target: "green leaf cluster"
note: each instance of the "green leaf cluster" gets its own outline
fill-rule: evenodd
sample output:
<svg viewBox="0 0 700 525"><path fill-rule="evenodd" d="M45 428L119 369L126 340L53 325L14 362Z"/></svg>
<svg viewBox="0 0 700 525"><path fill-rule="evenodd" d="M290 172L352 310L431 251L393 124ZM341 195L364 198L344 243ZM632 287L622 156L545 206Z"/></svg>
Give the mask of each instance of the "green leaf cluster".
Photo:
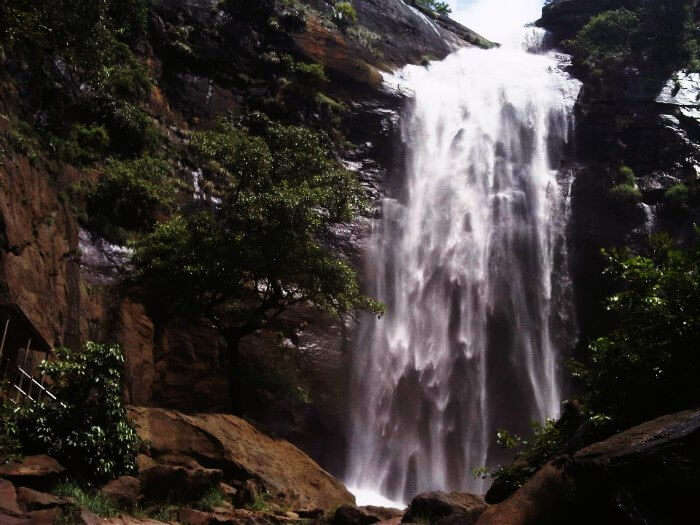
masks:
<svg viewBox="0 0 700 525"><path fill-rule="evenodd" d="M147 0L40 0L33 2L9 0L0 7L0 44L9 59L25 68L28 73L26 80L31 86L29 101L35 112L43 115L37 126L50 146L64 161L89 164L109 150L128 156L137 155L152 144L152 126L150 120L136 105L150 92L151 80L146 66L137 59L132 48L145 37L149 5ZM96 144L84 134L86 130L107 132L108 138Z"/></svg>
<svg viewBox="0 0 700 525"><path fill-rule="evenodd" d="M662 77L675 70L685 68L696 69L698 65L698 35L695 25L694 1L690 0L656 0L647 2L639 2L635 7L621 1L619 8L600 12L591 17L572 39L564 44L574 56L575 63L597 77L613 75L627 65L636 64Z"/></svg>
<svg viewBox="0 0 700 525"><path fill-rule="evenodd" d="M118 345L106 345L88 342L80 352L62 348L56 349L55 359L41 364L42 371L58 401L43 400L39 403L28 405L18 409L15 419L24 453L48 453L65 466L74 477L88 481L102 481L133 472L135 468L135 459L139 445L137 434L128 421L122 402L122 376L124 364L124 357Z"/></svg>
<svg viewBox="0 0 700 525"><path fill-rule="evenodd" d="M159 159L145 156L137 159L124 161L114 160L108 161L98 181L87 191L86 206L88 227L93 231L98 232L110 241L122 244L126 242L132 233L143 233L151 231L154 227L158 217L166 215L171 211L174 205L174 197L177 185L171 175L171 169L168 163Z"/></svg>
<svg viewBox="0 0 700 525"><path fill-rule="evenodd" d="M158 225L154 232L136 242L134 259L135 281L160 305L167 305L172 313L210 316L220 327L246 334L292 305L308 300L335 314L361 308L379 311L379 305L361 294L354 269L323 243L333 224L350 220L364 206L363 193L353 174L342 168L330 154L324 136L304 127L280 124L257 113L248 119L245 126L223 121L216 130L194 134L191 145L194 158L198 160L202 170L200 186L206 197L194 202L194 208Z"/></svg>
<svg viewBox="0 0 700 525"><path fill-rule="evenodd" d="M333 15L332 20L339 28L343 30L357 23L357 13L351 2L347 1L339 1L333 7Z"/></svg>
<svg viewBox="0 0 700 525"><path fill-rule="evenodd" d="M676 248L667 236L658 236L653 240L649 255L641 255L625 250L607 252L608 265L605 273L616 291L608 297L606 304L608 330L589 345L585 361L574 364L574 375L581 381L584 388L586 404L594 411L608 415L622 428L632 425L659 415L695 406L700 396L700 384L697 380L700 371L700 250L693 248L687 250Z"/></svg>
<svg viewBox="0 0 700 525"><path fill-rule="evenodd" d="M437 0L415 0L416 4L422 7L430 10L438 14L447 15L451 13L451 9L448 3Z"/></svg>

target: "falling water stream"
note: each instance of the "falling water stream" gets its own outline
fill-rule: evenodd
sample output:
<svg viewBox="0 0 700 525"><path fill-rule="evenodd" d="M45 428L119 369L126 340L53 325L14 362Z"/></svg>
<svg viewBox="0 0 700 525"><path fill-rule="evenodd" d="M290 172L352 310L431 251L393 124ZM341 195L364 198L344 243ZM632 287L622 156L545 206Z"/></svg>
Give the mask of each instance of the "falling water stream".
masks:
<svg viewBox="0 0 700 525"><path fill-rule="evenodd" d="M380 320L367 315L361 322L354 353L349 470L346 479L362 503L405 502L418 492L429 490L466 490L483 493L485 482L472 476L472 468L493 465L503 458L494 440L500 427L527 434L531 422L557 415L561 399L560 354L572 337L566 243L570 174L560 167L572 122L572 108L580 86L563 71L565 56L540 51L543 32L522 26L528 18L510 20L490 11L497 3L501 12L508 12L508 1L476 0L470 11L459 14L464 23L498 17L500 49L465 48L427 67L409 66L389 79L412 98L402 117L402 136L407 155L402 188L384 200L367 256L367 276L373 293L386 304L386 313ZM542 1L510 0L519 15L536 17Z"/></svg>

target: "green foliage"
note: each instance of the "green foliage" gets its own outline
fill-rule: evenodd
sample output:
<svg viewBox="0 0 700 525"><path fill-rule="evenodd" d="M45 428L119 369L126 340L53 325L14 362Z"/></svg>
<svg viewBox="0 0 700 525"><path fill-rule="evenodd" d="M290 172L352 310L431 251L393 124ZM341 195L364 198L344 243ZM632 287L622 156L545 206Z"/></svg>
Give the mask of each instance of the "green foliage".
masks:
<svg viewBox="0 0 700 525"><path fill-rule="evenodd" d="M672 209L676 211L686 210L688 207L690 196L690 191L687 185L683 183L679 183L667 189L664 195L664 199L668 206Z"/></svg>
<svg viewBox="0 0 700 525"><path fill-rule="evenodd" d="M372 53L376 57L381 58L381 52L377 50L375 46L377 42L381 40L381 36L362 25L355 25L347 30L347 33L357 42L363 47Z"/></svg>
<svg viewBox="0 0 700 525"><path fill-rule="evenodd" d="M41 367L59 401L28 405L20 410L17 421L21 443L26 453L48 453L68 468L72 475L80 479L100 481L133 472L139 441L135 432L128 422L121 398L121 381L124 362L123 354L117 345L104 345L88 342L82 351L77 352L62 348L56 350L55 360L42 363Z"/></svg>
<svg viewBox="0 0 700 525"><path fill-rule="evenodd" d="M635 204L641 201L642 197L642 194L637 184L634 172L630 167L624 165L619 167L617 179L618 179L618 183L611 188L609 193L612 199L622 204Z"/></svg>
<svg viewBox="0 0 700 525"><path fill-rule="evenodd" d="M17 457L21 451L21 444L19 440L19 429L17 425L17 416L14 405L4 399L0 403L0 464Z"/></svg>
<svg viewBox="0 0 700 525"><path fill-rule="evenodd" d="M575 375L582 383L586 403L592 410L608 415L622 428L659 415L695 406L700 396L700 355L697 351L700 346L700 251L696 248L685 251L674 247L667 236L653 238L649 255L643 256L627 251L614 251L607 253L608 265L605 274L617 291L607 298L606 309L610 327L603 336L590 343L586 360L575 367Z"/></svg>
<svg viewBox="0 0 700 525"><path fill-rule="evenodd" d="M438 14L447 15L451 13L451 9L448 3L437 0L415 0L416 4L422 7L430 10Z"/></svg>
<svg viewBox="0 0 700 525"><path fill-rule="evenodd" d="M107 103L100 119L104 120L109 131L111 148L117 153L126 157L133 157L153 150L160 140L160 133L155 127L151 118L142 110L133 104L117 101Z"/></svg>
<svg viewBox="0 0 700 525"><path fill-rule="evenodd" d="M351 2L347 1L339 1L333 7L333 21L337 26L343 30L357 23L357 13Z"/></svg>
<svg viewBox="0 0 700 525"><path fill-rule="evenodd" d="M498 480L501 485L509 492L513 492L521 486L543 465L553 457L562 451L566 436L555 420L549 419L543 424L534 423L532 438L524 439L505 430L497 431L497 445L507 449L516 451L515 461L510 465L502 466L490 473L491 477ZM486 475L482 472L482 478Z"/></svg>
<svg viewBox="0 0 700 525"><path fill-rule="evenodd" d="M622 8L600 12L592 17L567 45L575 58L575 63L582 66L595 76L602 77L619 74L623 66L631 62L654 75L665 78L673 71L686 68L696 70L700 66L698 36L695 25L695 6L692 0L656 0L639 3L635 8L628 1Z"/></svg>
<svg viewBox="0 0 700 525"><path fill-rule="evenodd" d="M622 183L614 186L610 190L610 196L616 201L626 204L634 204L640 202L642 198L641 190L635 185Z"/></svg>
<svg viewBox="0 0 700 525"><path fill-rule="evenodd" d="M579 31L574 39L568 45L576 55L583 58L583 63L591 69L627 61L632 53L633 40L638 30L640 21L639 15L635 12L623 8L615 10L606 11L595 16Z"/></svg>
<svg viewBox="0 0 700 525"><path fill-rule="evenodd" d="M74 135L76 129L104 128L110 136L109 147L122 155L131 155L153 145L152 127L143 114L132 108L149 93L151 82L147 68L136 57L131 48L145 36L149 0L39 0L32 2L9 0L0 9L0 44L11 59L27 70L27 80L32 86L27 102L42 113L41 131L49 138L52 146L63 159L80 164L92 162L102 154L102 148L86 148L80 141L86 137Z"/></svg>
<svg viewBox="0 0 700 525"><path fill-rule="evenodd" d="M59 158L67 162L78 165L88 164L96 161L102 157L108 149L110 140L109 135L104 126L76 124L72 128L66 140L57 139L55 143Z"/></svg>
<svg viewBox="0 0 700 525"><path fill-rule="evenodd" d="M279 124L256 114L249 120L247 129L223 122L217 130L196 134L192 141L193 154L203 169L203 178L212 196L220 200L220 205L207 205L188 215L178 215L158 226L154 232L135 244L135 281L143 284L157 302L171 307L171 313L209 315L228 330L248 332L258 328L261 323L293 304L309 300L330 312L339 313L359 308L379 309L378 305L360 293L354 270L319 241L334 223L350 220L363 204L362 191L353 175L340 167L330 154L321 136L306 128Z"/></svg>
<svg viewBox="0 0 700 525"><path fill-rule="evenodd" d="M225 494L217 487L213 487L202 496L194 505L194 507L206 511L210 511L217 507L230 503L227 499Z"/></svg>
<svg viewBox="0 0 700 525"><path fill-rule="evenodd" d="M86 489L75 483L62 483L54 488L53 493L59 497L67 499L73 503L77 508L86 509L99 516L106 518L112 517L118 515L121 511L110 500L97 491Z"/></svg>
<svg viewBox="0 0 700 525"><path fill-rule="evenodd" d="M157 216L167 212L173 204L174 184L170 178L170 166L164 161L148 157L143 157L135 160L125 161L112 160L105 165L104 173L87 195L87 205L88 221L92 230L100 233L111 241L123 243L128 236L128 232L148 232L153 228Z"/></svg>

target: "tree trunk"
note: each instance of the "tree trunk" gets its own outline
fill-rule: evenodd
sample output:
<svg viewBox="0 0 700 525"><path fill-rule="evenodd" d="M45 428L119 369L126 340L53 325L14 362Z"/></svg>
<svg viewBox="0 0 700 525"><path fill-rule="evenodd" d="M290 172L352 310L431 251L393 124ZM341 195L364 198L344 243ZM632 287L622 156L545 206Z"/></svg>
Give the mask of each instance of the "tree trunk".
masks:
<svg viewBox="0 0 700 525"><path fill-rule="evenodd" d="M228 392L230 400L230 409L232 414L241 416L243 407L243 390L240 378L241 365L242 365L240 353L240 334L226 334L227 353L226 360L226 372L228 384Z"/></svg>

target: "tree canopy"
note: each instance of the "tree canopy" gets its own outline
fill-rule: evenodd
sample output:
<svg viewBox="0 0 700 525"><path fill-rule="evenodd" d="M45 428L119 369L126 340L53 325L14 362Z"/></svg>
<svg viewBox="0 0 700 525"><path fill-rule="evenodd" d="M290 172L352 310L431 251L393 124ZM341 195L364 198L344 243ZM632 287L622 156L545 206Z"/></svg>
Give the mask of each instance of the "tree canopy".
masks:
<svg viewBox="0 0 700 525"><path fill-rule="evenodd" d="M627 250L609 252L606 274L616 290L606 301L609 330L590 344L584 362L575 364L574 375L583 382L586 403L592 410L612 417L616 424L623 428L662 414L695 406L700 396L700 266L700 251L697 247L687 250L674 247L667 235L654 238L649 255L640 255Z"/></svg>
<svg viewBox="0 0 700 525"><path fill-rule="evenodd" d="M380 305L360 292L355 270L324 243L332 224L350 220L363 205L362 191L353 174L342 168L329 153L321 135L307 128L276 123L257 113L241 126L224 121L215 130L196 133L192 141L193 156L200 162L201 172L197 172L200 196L191 206L157 226L153 232L136 242L134 260L135 280L148 295L146 299L171 315L207 316L231 341L255 330L293 304L309 301L335 314L357 309L380 310Z"/></svg>

